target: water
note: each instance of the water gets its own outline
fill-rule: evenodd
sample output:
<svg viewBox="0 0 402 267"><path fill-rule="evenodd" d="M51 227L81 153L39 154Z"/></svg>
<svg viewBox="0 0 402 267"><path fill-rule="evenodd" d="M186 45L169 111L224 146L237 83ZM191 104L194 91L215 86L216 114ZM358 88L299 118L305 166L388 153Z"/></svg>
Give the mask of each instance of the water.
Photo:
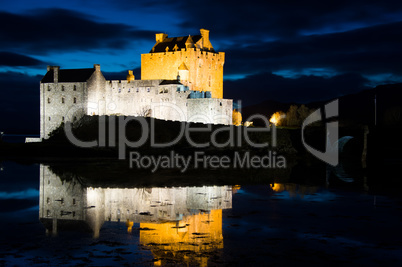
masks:
<svg viewBox="0 0 402 267"><path fill-rule="evenodd" d="M41 137L39 135L35 135L17 134L4 134L3 136L2 134L2 139L4 142L13 143L25 143L25 139L28 137L37 138Z"/></svg>
<svg viewBox="0 0 402 267"><path fill-rule="evenodd" d="M393 194L371 194L367 187L336 187L322 183L303 185L292 180L280 183L245 185L168 187L139 188L93 187L86 185L80 178L70 175L56 175L47 165L22 165L12 162L2 162L0 174L0 235L0 265L29 265L42 266L68 265L102 266L129 265L149 266L160 265L205 266L228 265L232 266L295 265L351 264L356 265L400 265L402 261L402 242L400 228L402 217L402 198ZM326 179L324 172L322 180Z"/></svg>

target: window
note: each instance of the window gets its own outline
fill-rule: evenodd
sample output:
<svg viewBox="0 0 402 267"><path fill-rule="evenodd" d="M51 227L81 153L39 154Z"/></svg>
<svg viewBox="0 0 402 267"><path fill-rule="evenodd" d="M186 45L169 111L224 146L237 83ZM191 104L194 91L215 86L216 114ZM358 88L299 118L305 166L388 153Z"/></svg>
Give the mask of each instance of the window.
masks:
<svg viewBox="0 0 402 267"><path fill-rule="evenodd" d="M74 104L77 103L77 100L75 96L73 100Z"/></svg>
<svg viewBox="0 0 402 267"><path fill-rule="evenodd" d="M150 92L150 88L148 86L147 91L148 92Z"/></svg>
<svg viewBox="0 0 402 267"><path fill-rule="evenodd" d="M77 117L75 117L74 116L73 121L76 121L77 119Z"/></svg>
<svg viewBox="0 0 402 267"><path fill-rule="evenodd" d="M139 92L139 88L136 88L136 92Z"/></svg>
<svg viewBox="0 0 402 267"><path fill-rule="evenodd" d="M50 98L49 97L47 101L50 105L51 101Z"/></svg>
<svg viewBox="0 0 402 267"><path fill-rule="evenodd" d="M63 115L62 119L63 123L65 121L65 117Z"/></svg>
<svg viewBox="0 0 402 267"><path fill-rule="evenodd" d="M47 91L51 91L51 88L49 84L47 87Z"/></svg>
<svg viewBox="0 0 402 267"><path fill-rule="evenodd" d="M222 106L222 102L220 102L220 106Z"/></svg>
<svg viewBox="0 0 402 267"><path fill-rule="evenodd" d="M51 121L51 117L49 117L48 120Z"/></svg>
<svg viewBox="0 0 402 267"><path fill-rule="evenodd" d="M128 88L128 93L130 93L131 92L131 88Z"/></svg>
<svg viewBox="0 0 402 267"><path fill-rule="evenodd" d="M63 96L62 98L62 104L66 103L65 102L65 98Z"/></svg>
<svg viewBox="0 0 402 267"><path fill-rule="evenodd" d="M76 89L76 85L75 86L74 84L73 89L75 92L77 88Z"/></svg>
<svg viewBox="0 0 402 267"><path fill-rule="evenodd" d="M76 201L74 197L73 200L73 205L76 205Z"/></svg>
<svg viewBox="0 0 402 267"><path fill-rule="evenodd" d="M47 210L47 217L50 217L51 213L50 210Z"/></svg>
<svg viewBox="0 0 402 267"><path fill-rule="evenodd" d="M61 91L64 91L65 89L64 85L61 86Z"/></svg>
<svg viewBox="0 0 402 267"><path fill-rule="evenodd" d="M48 197L46 202L47 202L48 205L50 202L50 198Z"/></svg>
<svg viewBox="0 0 402 267"><path fill-rule="evenodd" d="M121 93L121 88L118 88L118 92Z"/></svg>

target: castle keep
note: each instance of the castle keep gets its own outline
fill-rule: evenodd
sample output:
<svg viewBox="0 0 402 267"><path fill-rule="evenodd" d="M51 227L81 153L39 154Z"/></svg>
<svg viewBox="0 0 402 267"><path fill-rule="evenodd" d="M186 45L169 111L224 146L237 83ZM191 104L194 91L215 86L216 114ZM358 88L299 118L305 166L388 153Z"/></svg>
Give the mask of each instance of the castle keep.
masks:
<svg viewBox="0 0 402 267"><path fill-rule="evenodd" d="M178 121L198 122L216 124L232 124L232 100L223 99L223 75L224 53L215 51L209 40L209 30L201 29L201 35L168 38L166 34L160 33L156 34L156 43L149 53L141 55L141 80L136 80L131 70L128 74L126 80L106 80L101 71L100 65L96 64L92 68L84 69L61 69L57 66L48 66L47 71L40 84L40 94L41 138L48 138L50 133L66 121L74 121L85 115L109 115L148 116L159 119Z"/></svg>

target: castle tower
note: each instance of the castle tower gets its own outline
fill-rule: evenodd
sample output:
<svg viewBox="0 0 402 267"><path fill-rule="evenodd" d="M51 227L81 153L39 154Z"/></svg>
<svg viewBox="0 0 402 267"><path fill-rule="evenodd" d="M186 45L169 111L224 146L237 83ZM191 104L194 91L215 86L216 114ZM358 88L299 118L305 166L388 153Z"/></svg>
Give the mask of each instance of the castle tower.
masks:
<svg viewBox="0 0 402 267"><path fill-rule="evenodd" d="M223 98L223 67L225 59L225 53L215 51L209 39L209 30L201 29L200 35L196 35L180 37L170 37L166 34L162 33L156 33L156 43L149 53L141 55L141 80L154 80L158 79L175 80L179 74L182 81L185 81L190 90L201 91L211 91L213 98Z"/></svg>

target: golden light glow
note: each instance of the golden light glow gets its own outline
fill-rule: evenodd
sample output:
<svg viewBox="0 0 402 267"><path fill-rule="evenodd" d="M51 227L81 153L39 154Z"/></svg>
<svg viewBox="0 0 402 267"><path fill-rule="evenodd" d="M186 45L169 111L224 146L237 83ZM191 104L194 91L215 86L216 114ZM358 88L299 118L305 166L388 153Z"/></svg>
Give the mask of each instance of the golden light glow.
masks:
<svg viewBox="0 0 402 267"><path fill-rule="evenodd" d="M283 184L273 183L275 184L271 184L270 186L273 191L277 192L281 192L285 190L285 188L284 184Z"/></svg>
<svg viewBox="0 0 402 267"><path fill-rule="evenodd" d="M235 185L233 186L232 187L232 194L236 194L238 191L239 189L240 191L241 187L240 185Z"/></svg>
<svg viewBox="0 0 402 267"><path fill-rule="evenodd" d="M132 228L134 224L134 222L133 222L128 219L127 220L126 224L127 230L127 232L130 233L132 232Z"/></svg>
<svg viewBox="0 0 402 267"><path fill-rule="evenodd" d="M276 112L271 116L270 121L272 124L276 125L280 125L280 121L285 117L285 114L284 113L279 111L280 112Z"/></svg>
<svg viewBox="0 0 402 267"><path fill-rule="evenodd" d="M140 242L141 244L150 246L155 258L157 264L162 264L159 258L165 258L171 255L187 262L196 261L198 266L206 266L208 259L208 252L223 248L222 221L222 209L217 210L211 210L210 213L202 213L184 217L183 220L176 222L154 223L140 223L140 228L149 230L140 230Z"/></svg>
<svg viewBox="0 0 402 267"><path fill-rule="evenodd" d="M232 121L233 125L237 126L241 125L242 121L242 115L237 109L233 109L232 116Z"/></svg>

